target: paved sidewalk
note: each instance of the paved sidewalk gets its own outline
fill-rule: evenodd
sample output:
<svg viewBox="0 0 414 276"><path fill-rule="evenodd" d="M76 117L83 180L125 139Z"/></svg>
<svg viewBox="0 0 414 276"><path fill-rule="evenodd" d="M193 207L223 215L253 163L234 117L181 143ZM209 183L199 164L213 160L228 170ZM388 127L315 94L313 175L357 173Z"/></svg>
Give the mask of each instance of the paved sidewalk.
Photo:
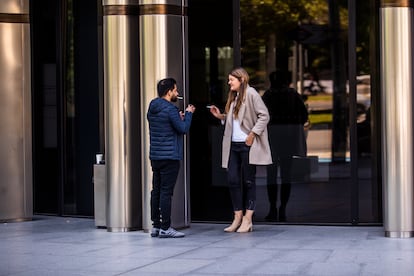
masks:
<svg viewBox="0 0 414 276"><path fill-rule="evenodd" d="M95 228L93 219L36 216L33 221L0 224L0 275L26 275L30 276L61 275L225 275L391 275L414 275L414 239L399 239L385 238L382 227L293 226L287 225L255 225L254 232L243 234L222 232L225 225L195 223L189 228L183 230L187 237L179 239L169 239L151 238L148 233L140 231L121 233L112 233L105 230Z"/></svg>

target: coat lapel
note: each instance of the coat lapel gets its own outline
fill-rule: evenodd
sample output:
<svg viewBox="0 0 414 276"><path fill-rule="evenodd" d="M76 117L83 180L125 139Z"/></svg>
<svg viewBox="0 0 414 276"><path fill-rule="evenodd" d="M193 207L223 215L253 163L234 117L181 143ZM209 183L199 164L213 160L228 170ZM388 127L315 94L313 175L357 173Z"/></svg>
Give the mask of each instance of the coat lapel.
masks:
<svg viewBox="0 0 414 276"><path fill-rule="evenodd" d="M243 121L244 115L246 111L246 107L245 103L246 97L245 98L243 101L238 114L238 117L240 125L243 125Z"/></svg>
<svg viewBox="0 0 414 276"><path fill-rule="evenodd" d="M232 127L233 121L232 119L234 115L233 110L234 106L234 102L232 103L231 104L229 110L229 114L228 112L226 122L230 127L230 134L232 131Z"/></svg>

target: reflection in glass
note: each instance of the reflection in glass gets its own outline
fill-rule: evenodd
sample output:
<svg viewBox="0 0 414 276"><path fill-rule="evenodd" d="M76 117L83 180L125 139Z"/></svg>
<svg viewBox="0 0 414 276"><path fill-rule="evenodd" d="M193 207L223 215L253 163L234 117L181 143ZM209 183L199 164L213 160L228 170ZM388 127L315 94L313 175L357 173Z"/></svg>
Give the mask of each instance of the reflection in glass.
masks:
<svg viewBox="0 0 414 276"><path fill-rule="evenodd" d="M377 222L379 215L378 183L373 183L371 168L373 161L372 157L371 76L370 49L372 44L370 40L371 26L371 15L375 14L371 1L357 1L357 20L356 29L348 31L348 1L318 0L274 0L270 1L240 0L240 31L233 27L232 17L219 17L206 29L210 9L227 15L239 12L217 0L202 0L188 3L194 17L189 16L190 72L195 72L190 75L190 100L201 106L212 103L223 108L227 90L226 78L233 65L239 63L228 58L229 49L236 49L233 36L240 36L241 57L240 64L249 72L251 84L262 96L270 86L269 74L278 70L288 72L291 80L289 86L297 90L303 100L310 118L300 129L304 132L307 151L298 155L306 156L306 165L292 157L291 186L282 192L281 167L275 171L264 166L257 168L256 178L257 188L257 205L254 221L260 222L280 220L270 210L274 209L274 196L279 209L281 199L288 199L285 219L287 223L353 223L358 220L352 210L359 207L359 222ZM225 215L232 207L226 204L229 200L225 172L220 166L220 156L222 128L205 110L197 114L192 128L191 151L192 160L198 160L191 163L191 207L193 220L230 220ZM357 91L356 95L357 141L351 141L350 132L350 97L348 77L348 32L357 35ZM358 178L351 175L351 162L358 162ZM278 192L269 192L268 183L273 181L275 187ZM357 147L358 155L351 158L351 147ZM358 184L358 195L352 188L353 182ZM209 205L208 198L215 198L214 206ZM359 206L351 206L356 199ZM290 195L281 198L282 193ZM281 147L289 145L282 142ZM208 35L214 29L214 34ZM299 134L295 134L296 141Z"/></svg>
<svg viewBox="0 0 414 276"><path fill-rule="evenodd" d="M250 70L252 85L262 93L270 85L266 77L273 71L286 71L290 73L290 87L296 88L305 101L309 115L309 125L300 127L306 129L306 137L307 151L304 155L308 157L309 177L301 178L302 168L292 165L292 176L302 180L286 186L286 173L279 156L275 156L280 166L277 171L267 168L266 183L277 183L272 186L262 187L262 213L258 212L257 219L268 221L281 221L276 209L281 209L287 213L282 215L282 221L293 222L350 222L352 206L350 197L358 195L352 193L351 183L359 180L351 178L351 163L349 87L347 74L348 63L347 50L348 18L347 1L269 1L241 0L241 40L242 66ZM362 75L357 86L357 109L359 121L368 122L362 118L371 118L367 115L370 105L370 88L362 86ZM370 146L369 123L358 124L360 139L360 152L364 155ZM289 148L292 142L298 140L299 134L290 134L290 139L278 140L278 147L285 149ZM367 65L368 55L360 59L364 64L360 73L369 74ZM269 125L269 132L280 135L287 130L274 131L275 125ZM317 170L310 170L310 165L317 160ZM366 47L369 43L366 39L361 45ZM283 159L292 160L293 153ZM274 140L275 134L270 134L270 141ZM369 174L369 168L363 171L364 175ZM277 199L280 205L274 206ZM369 82L365 76L365 83ZM266 199L270 199L268 205Z"/></svg>
<svg viewBox="0 0 414 276"><path fill-rule="evenodd" d="M268 125L269 139L273 161L272 165L267 166L267 192L269 203L269 211L265 218L268 221L277 221L284 222L287 220L286 215L286 209L290 196L292 183L298 178L297 167L298 169L298 163L294 161L302 160L306 162L307 150L305 131L305 125L308 121L308 112L301 96L295 89L289 87L291 82L290 75L287 71L278 70L269 74L270 88L263 94L263 100L269 111L270 117L270 121ZM280 173L280 185L277 184L278 174L278 170ZM277 206L278 197L278 193L280 197L280 202ZM307 176L301 174L300 176Z"/></svg>

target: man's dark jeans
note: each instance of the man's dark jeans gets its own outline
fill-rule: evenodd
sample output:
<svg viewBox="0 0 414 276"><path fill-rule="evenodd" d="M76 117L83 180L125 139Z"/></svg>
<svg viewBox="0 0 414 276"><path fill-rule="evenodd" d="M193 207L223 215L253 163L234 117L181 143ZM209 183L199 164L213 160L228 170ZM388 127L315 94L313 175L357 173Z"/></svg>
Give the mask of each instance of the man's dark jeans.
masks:
<svg viewBox="0 0 414 276"><path fill-rule="evenodd" d="M171 223L171 205L172 197L180 166L180 160L152 160L151 163L153 174L153 188L151 192L151 219L153 222L153 227L162 229L166 230L170 227Z"/></svg>

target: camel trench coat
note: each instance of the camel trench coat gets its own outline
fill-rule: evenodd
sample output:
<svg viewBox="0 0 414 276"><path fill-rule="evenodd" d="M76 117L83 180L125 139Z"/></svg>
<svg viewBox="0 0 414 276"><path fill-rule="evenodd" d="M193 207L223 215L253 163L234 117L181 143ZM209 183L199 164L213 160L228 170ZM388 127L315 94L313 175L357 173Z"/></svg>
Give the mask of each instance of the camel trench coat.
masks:
<svg viewBox="0 0 414 276"><path fill-rule="evenodd" d="M241 129L247 134L252 131L256 134L256 136L249 152L249 163L253 165L265 165L272 164L272 160L270 147L268 137L267 125L270 119L268 110L258 92L249 85L246 91L245 98L240 108L238 115ZM227 169L229 159L232 135L233 113L233 109L234 103L232 103L228 114L226 114L225 127L222 145L222 167Z"/></svg>

